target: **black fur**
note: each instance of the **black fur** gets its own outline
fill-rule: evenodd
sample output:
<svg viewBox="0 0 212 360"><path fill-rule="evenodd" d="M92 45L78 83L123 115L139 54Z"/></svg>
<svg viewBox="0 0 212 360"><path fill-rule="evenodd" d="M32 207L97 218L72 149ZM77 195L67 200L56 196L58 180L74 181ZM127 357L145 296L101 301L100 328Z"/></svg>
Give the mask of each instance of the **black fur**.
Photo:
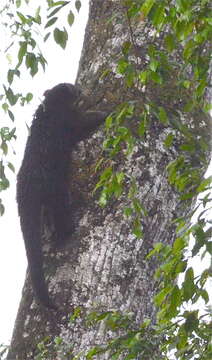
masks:
<svg viewBox="0 0 212 360"><path fill-rule="evenodd" d="M41 242L41 219L42 209L46 209L48 216L53 220L56 235L55 238L58 244L62 243L74 230L71 212L69 193L70 153L75 144L89 136L105 119L107 115L105 112L97 111L81 111L78 104L81 94L79 88L70 84L64 83L56 86L50 90L46 91L44 102L40 105L35 113L31 128L31 132L28 138L22 164L17 177L17 195L18 209L27 255L30 275L34 292L39 302L44 306L54 308L54 305L50 299L47 286L45 282L43 267L43 258Z"/></svg>

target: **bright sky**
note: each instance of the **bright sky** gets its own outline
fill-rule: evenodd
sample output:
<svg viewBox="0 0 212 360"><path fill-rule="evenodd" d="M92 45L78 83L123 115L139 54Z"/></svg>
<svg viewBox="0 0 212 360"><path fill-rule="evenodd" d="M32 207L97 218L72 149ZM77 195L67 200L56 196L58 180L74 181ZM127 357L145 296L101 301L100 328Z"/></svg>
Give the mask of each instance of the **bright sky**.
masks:
<svg viewBox="0 0 212 360"><path fill-rule="evenodd" d="M21 296L21 292L25 277L27 263L25 255L24 244L20 228L15 197L15 187L16 181L14 175L10 175L11 185L9 190L1 195L3 197L6 208L6 213L0 220L1 251L0 254L0 282L1 286L0 307L0 343L8 344L11 336ZM88 8L88 0L83 0L79 16L76 16L74 25L71 29L69 36L69 43L65 52L58 46L51 42L45 43L48 48L48 62L49 64L45 73L41 71L39 75L33 78L24 75L19 86L26 92L32 92L35 98L29 106L18 109L15 114L18 139L15 144L16 156L11 156L10 159L15 164L17 172L21 162L27 136L27 132L26 123L30 125L34 111L39 103L45 90L61 82L73 82L76 76L83 39L85 25L87 20ZM31 0L30 4L40 5L36 0ZM5 122L4 126L8 126L8 122ZM2 124L2 112L1 115L1 126ZM2 55L0 52L0 60ZM208 170L207 175L210 175Z"/></svg>
<svg viewBox="0 0 212 360"><path fill-rule="evenodd" d="M39 75L33 78L22 73L22 79L19 84L20 88L26 92L32 92L34 96L33 102L25 108L19 107L15 112L17 132L18 137L14 147L16 152L16 156L10 156L10 159L15 165L17 171L21 162L27 136L27 130L26 123L30 125L33 114L41 100L45 90L61 82L69 82L74 83L77 72L78 66L83 40L85 26L87 21L88 7L88 0L83 0L81 9L79 15L76 14L74 25L70 28L69 37L69 42L65 52L57 45L52 41L46 43L48 64L45 74L41 70ZM13 327L17 312L25 276L27 263L25 253L24 244L17 214L17 209L15 197L15 190L16 180L14 175L10 174L10 188L4 193L0 193L6 207L6 212L3 217L0 217L0 236L1 240L0 265L0 282L1 286L0 307L0 343L8 344L12 334ZM5 126L13 126L8 119L4 119L5 115L1 112L1 126L3 121ZM32 8L39 5L38 0L31 0L30 5ZM4 54L0 53L1 61ZM5 61L5 73L7 70Z"/></svg>

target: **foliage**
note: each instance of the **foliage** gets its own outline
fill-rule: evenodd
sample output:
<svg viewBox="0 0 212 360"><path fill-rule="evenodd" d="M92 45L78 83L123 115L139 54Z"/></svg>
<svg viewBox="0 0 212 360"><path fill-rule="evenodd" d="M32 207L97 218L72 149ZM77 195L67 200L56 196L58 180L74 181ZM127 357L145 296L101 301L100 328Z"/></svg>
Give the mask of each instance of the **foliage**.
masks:
<svg viewBox="0 0 212 360"><path fill-rule="evenodd" d="M212 356L212 349L210 343L211 325L210 320L211 312L209 305L202 314L197 306L200 299L208 306L209 296L206 285L210 275L210 269L206 269L196 277L189 260L198 254L203 258L212 252L210 239L212 230L211 223L206 217L211 200L210 189L212 178L203 178L202 169L206 167L209 148L206 133L196 135L196 128L192 129L180 119L196 114L200 117L211 109L206 100L205 93L208 83L208 76L210 60L209 47L212 32L210 15L211 7L209 0L178 0L174 2L167 0L123 0L122 3L129 26L130 40L122 44L122 53L117 64L117 73L123 77L127 89L155 86L164 91L171 78L171 95L176 97L175 111L166 107L170 94L164 93L164 102L155 102L143 93L142 106L135 101L125 102L106 120L106 137L103 146L108 157L105 163L102 158L96 168L104 168L95 189L100 191L100 205L104 207L111 197L127 196L129 202L124 211L125 216L132 219L132 231L138 237L142 237L143 231L141 223L142 217L147 216L147 212L138 196L140 190L134 178L123 171L118 171L115 165L116 158L121 152L126 158L133 153L137 143L145 140L153 119L169 131L164 141L164 147L171 150L180 138L178 146L179 156L167 166L167 178L169 183L180 196L182 207L185 202L193 203L199 195L199 202L195 209L184 218L175 218L176 238L173 246L157 243L146 259L157 257L161 262L155 274L159 290L154 299L158 311L156 324L147 319L143 324L136 324L132 314L121 314L116 312L92 313L87 320L87 326L94 326L99 323L104 323L109 335L108 342L100 346L96 346L87 352L86 359L92 359L102 353L109 352L112 359L117 359L123 354L125 359L148 358L154 359L157 348L157 359L170 359L170 351L178 360L191 359L209 360ZM17 63L14 68L9 69L7 78L8 84L4 86L3 103L2 107L13 122L14 116L11 109L19 100L23 104L31 100L32 94L23 95L14 93L12 86L14 79L20 76L24 65L33 77L41 67L45 69L47 61L39 49L38 42L33 32L33 25L44 26L44 42L53 36L57 44L65 48L68 37L68 30L56 27L59 12L68 8L70 1L48 1L47 19L41 15L41 8L36 9L34 16L28 15L21 10L22 1L16 2L17 10L12 14L6 5L4 12L9 18L5 25L12 31L12 39L18 38ZM159 33L164 44L159 47L155 43L147 46L148 60L140 71L135 61L136 45L131 24L135 21L146 23L146 19L150 22L156 38ZM2 157L0 165L0 190L6 189L9 184L4 171L8 144L15 136L15 129L3 128L1 132L1 143ZM39 344L40 354L38 359L46 359L49 354L46 343ZM131 129L128 125L135 114L139 120L136 129ZM74 12L68 10L67 23L71 26L74 21ZM192 248L188 251L188 243L191 233L194 238ZM191 224L191 217L202 209L195 223ZM184 275L181 284L176 282L179 275ZM62 346L62 339L56 339L56 346ZM80 8L80 1L75 1L77 12ZM7 162L6 166L13 170L13 165ZM180 61L176 63L176 53L180 57ZM3 212L3 206L0 202L0 212ZM15 45L13 40L8 49Z"/></svg>
<svg viewBox="0 0 212 360"><path fill-rule="evenodd" d="M210 105L205 100L205 92L207 85L210 60L210 50L209 43L212 31L209 15L210 6L209 1L177 1L175 6L167 0L161 1L135 1L127 0L123 2L129 23L136 21L144 21L147 17L155 32L155 38L164 31L163 44L158 48L156 44L150 44L147 51L149 60L142 70L138 70L137 63L133 60L136 55L136 46L132 26L128 26L131 34L131 42L127 41L122 44L122 57L118 60L117 73L123 77L127 88L139 88L144 85L147 89L153 83L163 90L164 103L154 103L147 95L143 94L142 108L136 101L121 104L117 109L116 113L112 114L107 120L106 125L107 136L104 142L103 147L109 158L113 160L120 151L127 157L133 152L137 142L144 141L153 118L157 119L164 127L171 130L164 141L164 147L170 150L180 136L182 140L179 148L181 155L168 165L167 170L169 182L180 192L182 200L192 200L205 189L209 188L212 178L202 180L202 168L206 165L210 139L206 139L204 132L197 138L196 134L197 128L191 129L180 119L196 112L200 115L210 109ZM126 192L126 183L130 184L128 188L128 196L131 204L125 210L125 216L133 218L133 232L137 237L142 237L141 217L147 215L143 205L136 195L137 190L134 178L125 173L116 171L111 164L116 163L107 161L95 190L101 189L99 204L103 207L111 197L119 197ZM179 108L166 109L169 100L164 91L167 83L175 90L171 98L176 97L176 102L180 104ZM139 113L139 120L136 137L127 124ZM176 63L175 56L177 52L181 57L181 62ZM173 80L172 84L168 83L169 79ZM199 165L194 167L194 162Z"/></svg>
<svg viewBox="0 0 212 360"><path fill-rule="evenodd" d="M8 44L6 49L2 49L8 61L7 79L5 84L2 84L0 99L2 102L2 109L12 122L16 119L12 109L18 102L22 106L31 101L33 97L32 93L23 94L15 92L15 83L17 79L21 79L21 75L23 71L28 71L33 78L39 72L41 67L45 71L47 60L41 50L43 44L49 40L53 36L54 41L65 50L68 39L68 35L67 26L60 27L56 26L58 19L58 13L66 10L67 25L72 26L74 22L75 16L71 6L73 1L60 1L46 0L46 6L39 6L34 9L34 14L32 15L33 8L30 7L30 0L20 1L22 0L16 0L15 5L13 0L5 0L0 8L1 26L8 34ZM9 128L0 128L0 191L6 190L9 186L9 183L6 171L7 167L14 172L14 167L11 163L7 161L8 153L8 148L12 139L16 140L15 131L15 127ZM79 12L81 7L81 0L75 0L74 5L77 12ZM4 212L4 206L0 198L0 217ZM17 62L13 64L13 59Z"/></svg>
<svg viewBox="0 0 212 360"><path fill-rule="evenodd" d="M38 345L39 352L35 360L49 360L53 352L59 351L61 358L65 360L69 359L76 360L82 357L89 360L93 359L102 354L109 354L109 358L114 359L118 359L122 354L126 360L137 358L137 356L151 356L151 360L158 359L158 355L155 355L155 351L158 347L160 342L160 334L154 329L149 327L149 320L145 321L140 327L136 326L132 318L132 314L121 315L120 313L108 311L108 312L101 313L93 312L86 318L86 326L89 328L93 328L100 323L104 326L106 331L111 334L110 339L104 344L98 345L88 350L76 355L72 354L73 348L67 352L67 346L61 338L57 338L57 342L52 343L49 338ZM85 318L77 308L77 317L74 311L73 315L70 319L74 326L75 322ZM117 338L117 333L121 334Z"/></svg>
<svg viewBox="0 0 212 360"><path fill-rule="evenodd" d="M173 246L157 243L146 259L156 257L161 261L155 275L159 290L154 299L155 305L158 310L156 324L149 319L137 325L132 314L123 314L108 311L101 313L92 312L87 319L87 326L93 326L103 322L108 335L108 342L95 346L82 355L87 359L93 359L102 354L107 353L111 359L135 359L139 358L164 359L197 359L208 360L212 358L211 335L211 313L207 284L211 271L209 267L196 277L190 261L196 254L203 258L212 252L211 243L211 221L206 219L211 201L210 188L212 177L203 178L202 170L207 162L208 146L205 136L196 137L196 133L180 120L183 114L204 113L210 109L204 98L207 82L209 63L208 43L211 35L211 24L209 18L209 1L176 1L175 5L167 1L124 1L126 13L130 23L136 17L148 18L157 33L162 32L168 26L169 30L164 37L164 47L160 45L160 50L154 45L150 45L148 50L149 58L146 68L139 72L130 57L134 41L131 27L131 43L123 43L122 56L117 63L117 70L125 79L126 87L131 88L142 85L148 86L152 81L162 88L173 71L175 75L175 94L185 95L186 100L179 109L180 115L175 112L174 117L160 104L153 103L146 97L143 104L136 137L126 123L134 117L137 109L137 102L127 102L120 105L115 113L108 117L106 123L106 137L103 146L108 155L108 158L95 189L101 190L99 203L103 207L112 196L118 198L127 192L129 205L125 210L125 215L134 219L132 232L142 238L141 218L148 213L138 198L138 190L135 179L122 171L117 171L115 159L121 150L125 157L132 153L137 141L145 138L153 116L166 128L173 128L164 141L164 146L169 150L173 145L179 133L182 140L179 146L180 155L167 166L167 179L179 194L182 202L194 202L197 196L200 197L196 208L184 218L175 218L176 238ZM181 55L182 64L176 64L173 56L177 50ZM207 305L204 311L199 309L199 300ZM196 223L191 224L191 217L198 212ZM192 234L193 244L189 250L188 243ZM176 282L180 275L184 275L181 282ZM97 165L97 169L101 168L103 159ZM83 354L78 354L73 359L77 359ZM80 317L80 312L72 318ZM126 187L126 179L130 186Z"/></svg>
<svg viewBox="0 0 212 360"><path fill-rule="evenodd" d="M194 276L194 270L189 264L189 255L185 252L191 233L194 237L194 243L190 251L192 257L204 249L203 258L207 252L211 255L211 228L207 226L207 221L202 216L204 212L199 215L197 222L184 231L181 230L186 225L184 219L178 219L177 236L173 246L165 246L161 243L156 244L154 248L147 257L151 257L157 254L160 258L161 264L155 273L155 277L159 283L159 291L155 297L155 304L158 308L157 319L158 326L162 327L166 340L162 345L162 349L166 353L171 350L174 352L176 359L210 359L212 349L210 345L211 331L211 310L209 305L204 311L199 309L200 300L207 304L209 301L209 295L207 289L206 284L211 274L210 268L205 269L200 275ZM183 279L181 283L175 281L183 273Z"/></svg>
<svg viewBox="0 0 212 360"><path fill-rule="evenodd" d="M54 358L55 354L59 355L61 360L66 360L70 359L75 360L82 358L89 360L95 359L101 355L106 354L108 359L123 359L127 360L134 359L168 360L173 359L196 359L207 360L211 359L212 350L210 342L211 334L211 324L207 322L203 322L199 324L196 311L186 311L182 314L182 318L175 322L169 321L166 323L151 324L151 320L147 319L141 324L137 324L132 313L124 314L114 311L108 311L100 313L96 312L91 312L86 319L84 315L78 307L74 312L70 319L73 327L81 321L86 321L87 328L94 330L100 326L104 329L107 336L104 344L97 344L88 350L74 355L74 346L65 342L62 338L56 337L52 342L48 337L38 344L38 353L35 360L49 360Z"/></svg>
<svg viewBox="0 0 212 360"><path fill-rule="evenodd" d="M153 118L155 118L166 128L172 129L164 141L164 146L170 150L180 137L181 141L178 147L179 156L167 166L167 179L179 194L181 201L193 203L201 193L198 205L186 218L175 218L176 238L173 246L158 243L150 253L148 259L155 255L162 261L155 275L159 290L155 298L155 304L158 309L156 325L148 324L151 340L160 338L161 355L157 355L158 359L168 359L171 353L178 359L211 359L212 349L210 344L211 324L211 310L208 306L203 313L199 309L198 301L202 300L206 305L210 301L206 285L211 274L211 269L206 269L196 277L189 260L198 254L204 258L207 254L211 257L211 221L207 219L211 201L210 188L212 177L204 178L202 170L206 165L209 152L210 137L205 136L204 131L196 136L196 130L180 120L195 113L204 114L211 108L204 98L207 85L210 61L210 50L209 43L212 31L209 15L211 8L209 1L156 1L152 0L140 1L123 0L131 34L131 42L124 42L122 48L122 56L117 63L117 72L124 77L126 88L147 87L153 83L164 91L166 83L171 79L175 97L184 98L183 103L177 102L171 113L166 105L167 97L164 103L153 103L149 97L144 94L142 108L138 111L136 102L128 102L121 105L116 112L109 117L106 124L107 136L103 146L108 155L110 167L105 166L95 190L101 189L100 205L104 206L111 197L119 198L123 194L128 193L129 205L124 214L134 219L132 232L138 237L142 237L141 219L147 213L137 195L138 191L135 179L124 173L116 170L114 159L121 149L126 158L133 151L137 141L144 140ZM125 333L123 338L117 337L115 341L117 347L115 353L113 348L114 340L105 347L96 347L87 354L89 359L102 352L111 350L111 358L116 359L122 353L125 359L145 358L142 348L143 341L149 351L155 347L138 330L133 341L130 332ZM163 34L163 45L150 44L148 50L149 60L140 72L132 54L136 46L131 23L137 19L144 21L147 17L155 32L155 40L158 33ZM138 113L141 114L136 137L126 124ZM191 234L194 238L194 243L188 256L188 244ZM191 216L201 211L197 221L191 225ZM180 274L184 276L181 284L176 283ZM176 52L181 59L177 64L175 58ZM138 353L131 351L135 342ZM152 354L149 358L154 358Z"/></svg>
<svg viewBox="0 0 212 360"><path fill-rule="evenodd" d="M67 345L61 337L55 337L55 338L52 342L50 338L51 337L46 337L43 341L39 343L37 347L38 350L37 355L36 354L34 360L52 360L59 356L60 360L65 360L73 358L72 356L73 346L69 344Z"/></svg>
<svg viewBox="0 0 212 360"><path fill-rule="evenodd" d="M207 254L211 255L212 251L210 239L212 230L211 222L207 217L211 200L210 189L212 177L203 179L202 169L206 164L209 151L208 143L210 139L204 133L196 135L196 128L194 130L180 120L196 112L200 114L210 110L210 106L205 100L205 92L208 85L208 77L210 61L209 50L209 43L211 35L211 22L209 18L210 1L156 1L152 0L140 1L126 0L124 4L129 24L138 18L144 21L147 17L155 32L155 38L158 33L164 33L163 40L164 44L159 48L155 45L150 44L148 50L149 60L145 67L140 72L133 58L133 47L136 47L132 27L130 26L131 42L123 43L122 50L122 56L118 61L117 72L125 78L126 87L134 88L145 85L146 89L153 83L164 90L164 86L171 78L175 98L179 93L184 102L174 106L175 113L170 113L166 103L154 103L144 93L140 121L137 131L139 142L148 132L149 126L153 118L157 118L164 128L172 128L164 141L164 145L167 149L171 148L180 134L181 141L178 148L179 156L167 166L167 177L169 182L179 194L182 201L193 203L198 195L202 197L194 210L184 218L175 218L176 232L176 239L172 247L161 243L155 245L148 257L157 256L162 263L154 274L160 290L155 297L155 304L158 309L156 326L150 325L155 329L151 336L151 340L158 336L163 339L160 344L161 354L157 358L168 359L171 353L178 359L210 359L212 355L212 349L210 344L211 326L211 310L209 306L203 313L199 310L198 302L201 298L206 305L209 301L209 296L206 285L210 275L210 269L205 269L201 275L196 276L189 260L198 254L203 258ZM102 189L100 197L100 205L104 205L113 196L118 197L126 191L125 178L128 182L128 197L131 201L131 205L125 210L125 215L132 216L136 219L133 231L138 237L142 236L142 228L139 220L142 216L146 216L146 212L137 196L138 190L134 178L130 179L129 174L114 172L111 166L105 168L96 187ZM108 154L108 158L113 159L122 149L125 156L132 152L137 139L126 125L126 120L136 116L136 105L128 102L122 105L114 115L107 119L106 127L108 135L104 143L104 149ZM114 341L119 344L117 352L113 353L112 343L108 343L105 351L112 351L111 358L119 358L119 354L127 350L124 359L146 358L141 348L136 355L131 353L130 346L124 348L119 337ZM138 344L142 345L144 340L146 348L152 348L144 336L137 332L136 337ZM188 243L192 233L194 240L194 244L188 256ZM196 222L191 225L191 217L202 209ZM88 354L91 359L100 350L96 348ZM181 56L181 61L176 65L175 58L176 53ZM184 276L182 283L178 285L177 280L180 274ZM131 335L127 331L126 339L131 343Z"/></svg>
<svg viewBox="0 0 212 360"><path fill-rule="evenodd" d="M3 360L4 359L8 349L8 346L6 346L2 344L0 344L0 359Z"/></svg>

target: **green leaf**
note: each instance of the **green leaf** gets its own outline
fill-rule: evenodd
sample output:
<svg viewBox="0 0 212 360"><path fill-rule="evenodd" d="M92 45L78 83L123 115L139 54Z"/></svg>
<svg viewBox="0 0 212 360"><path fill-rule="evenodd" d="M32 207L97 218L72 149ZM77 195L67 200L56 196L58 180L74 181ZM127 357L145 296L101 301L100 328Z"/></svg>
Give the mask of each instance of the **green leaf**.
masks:
<svg viewBox="0 0 212 360"><path fill-rule="evenodd" d="M37 45L35 40L33 39L31 39L30 44L32 47L33 50L36 46Z"/></svg>
<svg viewBox="0 0 212 360"><path fill-rule="evenodd" d="M3 141L7 141L11 139L10 135L10 131L9 127L2 127L0 130L0 135Z"/></svg>
<svg viewBox="0 0 212 360"><path fill-rule="evenodd" d="M127 69L129 65L129 63L124 59L120 59L118 62L118 64L117 69L118 73L123 74L125 74Z"/></svg>
<svg viewBox="0 0 212 360"><path fill-rule="evenodd" d="M16 130L15 126L10 132L10 136L11 140L12 138L16 139L16 134L15 136Z"/></svg>
<svg viewBox="0 0 212 360"><path fill-rule="evenodd" d="M120 173L116 173L117 182L120 184L122 183L125 177L125 173L123 172L118 172Z"/></svg>
<svg viewBox="0 0 212 360"><path fill-rule="evenodd" d="M124 214L127 218L128 217L132 216L133 212L133 209L129 207L126 207L124 210Z"/></svg>
<svg viewBox="0 0 212 360"><path fill-rule="evenodd" d="M45 43L51 34L51 32L49 32L45 35L44 40Z"/></svg>
<svg viewBox="0 0 212 360"><path fill-rule="evenodd" d="M129 53L130 48L131 50L132 45L130 41L125 41L122 46L122 50L121 48L123 55L127 56Z"/></svg>
<svg viewBox="0 0 212 360"><path fill-rule="evenodd" d="M196 151L196 147L194 143L189 143L185 144L182 144L180 147L181 150L184 151L190 152L194 152Z"/></svg>
<svg viewBox="0 0 212 360"><path fill-rule="evenodd" d="M16 0L16 6L18 9L21 5L21 0Z"/></svg>
<svg viewBox="0 0 212 360"><path fill-rule="evenodd" d="M158 117L160 121L164 124L168 124L168 119L165 109L162 107L157 108L159 109Z"/></svg>
<svg viewBox="0 0 212 360"><path fill-rule="evenodd" d="M173 252L174 254L178 254L182 249L184 249L187 244L184 238L185 237L180 237L176 238L176 239L173 245Z"/></svg>
<svg viewBox="0 0 212 360"><path fill-rule="evenodd" d="M175 286L172 291L170 297L170 307L169 305L168 310L167 314L166 314L169 319L177 315L176 314L177 309L181 304L181 292L178 286L179 285L175 285Z"/></svg>
<svg viewBox="0 0 212 360"><path fill-rule="evenodd" d="M148 259L156 254L157 254L162 250L164 245L161 243L157 243L154 245L154 249L150 251L146 258Z"/></svg>
<svg viewBox="0 0 212 360"><path fill-rule="evenodd" d="M210 299L209 296L208 292L204 289L201 289L200 292L201 297L203 298L206 304L208 303Z"/></svg>
<svg viewBox="0 0 212 360"><path fill-rule="evenodd" d="M51 12L47 17L48 18L52 17L53 16L62 9L62 8L70 3L69 1L58 1L57 3L53 3L55 4L51 7L55 6L59 6Z"/></svg>
<svg viewBox="0 0 212 360"><path fill-rule="evenodd" d="M143 85L144 84L145 84L147 80L149 73L148 71L143 71L139 73L139 79Z"/></svg>
<svg viewBox="0 0 212 360"><path fill-rule="evenodd" d="M24 55L26 54L27 50L27 42L20 42L19 44L20 46L18 54L18 59L19 61L18 66L22 63Z"/></svg>
<svg viewBox="0 0 212 360"><path fill-rule="evenodd" d="M173 34L168 34L165 38L165 44L168 51L171 52L176 48L176 44L175 39Z"/></svg>
<svg viewBox="0 0 212 360"><path fill-rule="evenodd" d="M94 346L96 347L90 348L92 349L88 351L86 355L86 359L89 360L96 358L96 354L97 355L105 351L99 346Z"/></svg>
<svg viewBox="0 0 212 360"><path fill-rule="evenodd" d="M70 10L70 11L67 18L68 22L69 25L72 26L74 22L75 17L73 12Z"/></svg>
<svg viewBox="0 0 212 360"><path fill-rule="evenodd" d="M56 43L60 45L63 49L65 49L67 42L68 38L68 34L65 28L64 29L63 31L57 28L54 31L54 38Z"/></svg>
<svg viewBox="0 0 212 360"><path fill-rule="evenodd" d="M163 79L162 78L158 72L155 72L151 71L150 74L150 78L156 83L160 85L163 83Z"/></svg>
<svg viewBox="0 0 212 360"><path fill-rule="evenodd" d="M188 312L187 311L183 314L185 314L186 320L184 326L186 332L192 332L197 330L195 329L198 329L199 322L198 315L198 311L194 311Z"/></svg>
<svg viewBox="0 0 212 360"><path fill-rule="evenodd" d="M17 69L13 70L9 69L8 71L7 78L10 85L13 81L14 77L14 75L15 75L19 77L20 77L20 71Z"/></svg>
<svg viewBox="0 0 212 360"><path fill-rule="evenodd" d="M168 285L168 286L164 288L158 293L157 294L154 298L155 305L159 307L165 299L168 294L170 293L173 288L171 285Z"/></svg>
<svg viewBox="0 0 212 360"><path fill-rule="evenodd" d="M132 201L133 207L135 211L135 213L136 213L143 216L147 216L147 212L145 208L142 205L140 200L136 198L135 197Z"/></svg>
<svg viewBox="0 0 212 360"><path fill-rule="evenodd" d="M105 190L103 190L100 195L99 201L98 201L100 206L103 207L105 207L107 203L108 198L107 193Z"/></svg>
<svg viewBox="0 0 212 360"><path fill-rule="evenodd" d="M140 120L141 119L139 123L138 132L139 136L143 137L145 134L148 126L148 122L146 114L144 112L144 114L140 116Z"/></svg>
<svg viewBox="0 0 212 360"><path fill-rule="evenodd" d="M110 114L106 119L105 123L106 129L110 129L113 123L113 118Z"/></svg>
<svg viewBox="0 0 212 360"><path fill-rule="evenodd" d="M53 2L52 3L51 7L60 6L58 5L67 6L65 5L70 4L70 1L66 1L62 0L61 1Z"/></svg>
<svg viewBox="0 0 212 360"><path fill-rule="evenodd" d="M151 9L155 2L155 0L146 0L142 6L141 5L140 11L145 15L143 16L148 16L149 13Z"/></svg>
<svg viewBox="0 0 212 360"><path fill-rule="evenodd" d="M7 155L8 153L8 146L6 142L2 141L1 144L0 148L2 149L4 155Z"/></svg>
<svg viewBox="0 0 212 360"><path fill-rule="evenodd" d="M5 211L5 208L3 204L2 205L2 201L0 198L0 216L4 216L3 215Z"/></svg>
<svg viewBox="0 0 212 360"><path fill-rule="evenodd" d="M42 65L44 71L45 71L45 67L47 63L46 59L41 55L43 54L40 54L37 58L38 62Z"/></svg>
<svg viewBox="0 0 212 360"><path fill-rule="evenodd" d="M161 267L162 271L166 274L164 275L167 275L171 273L173 269L175 264L175 260L172 260L168 261L161 265Z"/></svg>
<svg viewBox="0 0 212 360"><path fill-rule="evenodd" d="M158 29L161 30L164 23L166 18L164 12L165 8L165 4L163 3L157 3L152 9L151 14L150 12L150 17L154 26Z"/></svg>
<svg viewBox="0 0 212 360"><path fill-rule="evenodd" d="M205 103L203 108L206 113L211 111L212 109L212 104L210 103Z"/></svg>
<svg viewBox="0 0 212 360"><path fill-rule="evenodd" d="M11 88L8 88L6 91L6 95L9 102L11 106L15 105L17 103L19 95L18 97L18 95L14 95L14 94Z"/></svg>
<svg viewBox="0 0 212 360"><path fill-rule="evenodd" d="M106 77L111 73L111 70L109 69L105 69L102 73L99 78L100 81L104 79Z"/></svg>
<svg viewBox="0 0 212 360"><path fill-rule="evenodd" d="M10 85L13 81L14 74L14 70L11 70L11 69L8 71L7 78Z"/></svg>
<svg viewBox="0 0 212 360"><path fill-rule="evenodd" d="M194 107L195 107L195 103L193 99L192 100L186 103L183 109L185 112L191 112Z"/></svg>
<svg viewBox="0 0 212 360"><path fill-rule="evenodd" d="M132 233L139 239L143 237L143 235L142 226L140 221L140 217L136 217L133 223Z"/></svg>
<svg viewBox="0 0 212 360"><path fill-rule="evenodd" d="M185 301L191 300L194 294L195 294L196 288L195 284L194 283L194 275L193 270L190 266L186 272L185 277L185 279L182 285L183 295Z"/></svg>
<svg viewBox="0 0 212 360"><path fill-rule="evenodd" d="M201 225L197 224L192 232L193 235L195 239L195 243L192 250L192 256L193 256L197 255L200 249L204 246L205 246L205 233Z"/></svg>
<svg viewBox="0 0 212 360"><path fill-rule="evenodd" d="M125 78L127 86L130 87L132 87L134 83L135 79L135 72L133 66L129 65L127 69Z"/></svg>
<svg viewBox="0 0 212 360"><path fill-rule="evenodd" d="M4 178L2 179L0 179L0 191L6 190L8 188L10 184L8 180L9 179Z"/></svg>
<svg viewBox="0 0 212 360"><path fill-rule="evenodd" d="M191 85L191 81L187 80L184 80L183 82L183 86L187 89L189 89Z"/></svg>
<svg viewBox="0 0 212 360"><path fill-rule="evenodd" d="M8 161L8 165L7 163L9 169L14 173L15 173L15 168L13 164L9 162Z"/></svg>
<svg viewBox="0 0 212 360"><path fill-rule="evenodd" d="M76 321L76 319L77 319L81 317L82 312L82 308L80 306L76 306L78 307L74 308L73 314L71 315L69 320L71 324L72 323Z"/></svg>
<svg viewBox="0 0 212 360"><path fill-rule="evenodd" d="M40 26L41 22L40 12L41 10L41 6L40 6L36 9L35 16L36 21Z"/></svg>
<svg viewBox="0 0 212 360"><path fill-rule="evenodd" d="M204 179L198 187L196 191L197 191L197 193L203 192L203 191L207 190L208 186L210 186L212 183L212 176L207 177L209 178Z"/></svg>
<svg viewBox="0 0 212 360"><path fill-rule="evenodd" d="M149 66L150 69L154 72L157 70L159 63L156 59L151 59Z"/></svg>
<svg viewBox="0 0 212 360"><path fill-rule="evenodd" d="M29 103L32 99L33 98L33 94L31 93L27 93L26 98L27 103Z"/></svg>
<svg viewBox="0 0 212 360"><path fill-rule="evenodd" d="M183 261L179 261L176 266L175 271L176 276L181 273L184 273L187 267L187 261L185 260Z"/></svg>
<svg viewBox="0 0 212 360"><path fill-rule="evenodd" d="M75 3L75 7L79 13L81 6L81 1L80 0L76 0Z"/></svg>
<svg viewBox="0 0 212 360"><path fill-rule="evenodd" d="M51 26L57 21L58 17L54 17L52 18L46 23L45 28L47 28Z"/></svg>
<svg viewBox="0 0 212 360"><path fill-rule="evenodd" d="M63 341L64 340L60 337L58 336L54 338L54 342L56 346L58 346L62 345Z"/></svg>
<svg viewBox="0 0 212 360"><path fill-rule="evenodd" d="M9 187L9 182L5 175L5 167L2 161L0 161L0 191L5 190ZM7 151L6 148L5 150Z"/></svg>
<svg viewBox="0 0 212 360"><path fill-rule="evenodd" d="M30 68L30 72L31 76L34 76L38 71L38 61L35 55L33 54L35 53L28 53L26 57L26 61L25 61L27 69L28 68Z"/></svg>
<svg viewBox="0 0 212 360"><path fill-rule="evenodd" d="M101 181L104 180L104 181L109 179L111 177L112 173L112 167L109 167L105 169L101 175L100 179Z"/></svg>
<svg viewBox="0 0 212 360"><path fill-rule="evenodd" d="M174 135L170 133L170 135L169 133L164 141L165 148L166 147L168 148L172 146L173 142L173 141L175 137Z"/></svg>
<svg viewBox="0 0 212 360"><path fill-rule="evenodd" d="M17 11L17 14L22 23L22 24L26 24L28 21L26 17L21 13Z"/></svg>
<svg viewBox="0 0 212 360"><path fill-rule="evenodd" d="M8 110L8 114L11 120L14 121L15 119L14 115L11 110Z"/></svg>

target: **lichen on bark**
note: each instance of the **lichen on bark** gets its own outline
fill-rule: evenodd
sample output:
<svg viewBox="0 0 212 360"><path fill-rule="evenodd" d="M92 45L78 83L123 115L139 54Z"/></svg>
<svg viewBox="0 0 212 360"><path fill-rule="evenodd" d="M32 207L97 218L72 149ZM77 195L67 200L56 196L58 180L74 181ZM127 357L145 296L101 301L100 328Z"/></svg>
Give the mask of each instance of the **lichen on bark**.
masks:
<svg viewBox="0 0 212 360"><path fill-rule="evenodd" d="M100 155L101 145L104 140L104 132L102 127L90 140L79 144L72 157L73 173L70 188L76 199L78 195L82 204L78 213L79 226L66 248L59 253L50 252L47 271L51 274L49 286L62 309L61 313L54 314L38 307L33 301L28 278L26 281L14 331L9 360L18 355L18 359L35 359L36 344L48 335L50 344L56 335L62 337L64 342L64 350L71 349L76 354L80 352L84 353L89 347L104 343L109 336L102 327L87 328L83 316L73 324L69 323L68 316L79 306L84 316L92 310L105 311L114 310L133 313L135 321L139 324L146 318L155 319L153 298L157 289L153 275L157 265L153 260L146 262L146 256L156 242L172 244L176 235L173 220L178 217L186 216L192 207L188 201L182 208L179 193L168 183L166 166L177 157L182 139L178 130L162 125L156 118L152 118L151 123L144 139L137 140L136 145L129 156L121 156L116 163L116 171L125 171L126 177L133 178L136 183L138 191L137 195L148 214L142 217L143 237L139 238L132 234L132 223L123 214L123 209L129 205L126 182L126 192L103 208L99 207L96 194L91 196L99 174L95 172L95 165ZM178 110L182 107L186 93L177 94L171 78L163 87L152 83L147 87L136 92L124 85L124 78L117 73L117 60L120 56L122 43L130 40L129 26L124 9L120 1L104 1L92 0L90 4L90 15L86 30L83 50L78 73L77 82L96 98L97 107L109 106L113 110L116 105L127 100L142 101L146 97L158 105L165 108L168 114L172 115L179 104ZM155 35L151 25L143 22L132 24L137 48L133 59L141 72L148 58L147 49ZM197 115L190 112L186 118L181 117L182 122L199 131L207 133L209 129L208 117L202 113ZM169 149L164 146L164 140L171 132L177 139ZM159 49L163 34L155 39ZM205 171L206 165L200 164L201 172Z"/></svg>

